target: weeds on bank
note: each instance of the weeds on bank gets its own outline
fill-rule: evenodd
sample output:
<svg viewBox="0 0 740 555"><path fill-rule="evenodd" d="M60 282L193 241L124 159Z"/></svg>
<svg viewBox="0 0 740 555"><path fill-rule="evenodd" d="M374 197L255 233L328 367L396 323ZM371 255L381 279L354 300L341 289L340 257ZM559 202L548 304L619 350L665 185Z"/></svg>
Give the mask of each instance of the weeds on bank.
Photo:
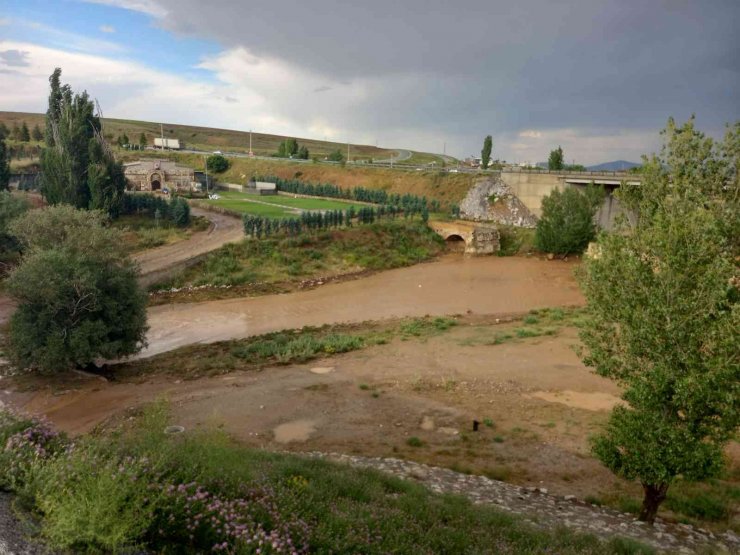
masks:
<svg viewBox="0 0 740 555"><path fill-rule="evenodd" d="M289 281L296 281L368 270L382 270L410 265L426 260L440 253L444 247L442 239L425 225L418 222L397 220L339 230L325 231L293 237L277 237L245 240L225 245L207 256L204 260L168 282L155 286L155 291L192 286L242 286L250 284L274 284ZM214 290L213 295L226 294ZM177 301L176 295L167 300Z"/></svg>
<svg viewBox="0 0 740 555"><path fill-rule="evenodd" d="M169 421L165 404L157 403L127 425L104 435L89 436L71 441L48 430L43 424L4 412L0 413L0 484L26 499L26 507L39 517L43 537L52 549L78 553L138 551L173 553L223 552L236 554L271 553L482 553L494 547L500 552L530 554L549 552L580 554L650 553L644 546L618 539L605 543L592 536L573 533L565 529L543 531L487 506L476 506L461 497L436 495L418 485L369 470L240 447L217 431L188 432L174 436L163 433Z"/></svg>
<svg viewBox="0 0 740 555"><path fill-rule="evenodd" d="M730 529L736 533L740 533L740 517L737 508L740 498L740 486L730 481L730 477L724 480L714 479L704 483L699 483L680 480L671 485L661 510L668 510L681 522L719 530ZM586 501L598 505L608 505L624 512L635 514L639 513L641 506L641 499L624 492L611 493L613 494L586 497Z"/></svg>
<svg viewBox="0 0 740 555"><path fill-rule="evenodd" d="M457 324L453 318L415 318L402 320L390 325L381 324L341 325L305 328L272 333L244 339L203 345L193 345L145 359L132 361L117 365L114 370L119 378L135 377L157 373L172 374L188 379L221 374L239 370L257 369L269 365L304 363L319 358L353 351L390 342L394 337L422 339L439 334Z"/></svg>
<svg viewBox="0 0 740 555"><path fill-rule="evenodd" d="M522 319L522 325L508 331L496 331L495 328L487 327L483 328L481 333L465 339L459 343L464 346L499 345L514 340L556 335L562 327L579 327L583 325L587 316L583 308L550 308L533 310Z"/></svg>

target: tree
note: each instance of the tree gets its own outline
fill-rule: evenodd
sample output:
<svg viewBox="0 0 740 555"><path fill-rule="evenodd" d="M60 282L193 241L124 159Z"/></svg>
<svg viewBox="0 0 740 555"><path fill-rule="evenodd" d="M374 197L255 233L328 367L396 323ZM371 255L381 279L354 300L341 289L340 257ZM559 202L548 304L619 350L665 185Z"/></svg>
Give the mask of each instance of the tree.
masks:
<svg viewBox="0 0 740 555"><path fill-rule="evenodd" d="M485 170L488 168L491 158L492 147L493 145L492 141L492 137L493 136L489 135L484 138L483 148L481 152L481 168Z"/></svg>
<svg viewBox="0 0 740 555"><path fill-rule="evenodd" d="M170 217L177 227L187 227L190 222L190 207L187 201L181 198L173 198L170 204L169 210L170 212Z"/></svg>
<svg viewBox="0 0 740 555"><path fill-rule="evenodd" d="M28 127L25 121L23 121L20 130L19 140L23 142L30 142L31 138L30 132Z"/></svg>
<svg viewBox="0 0 740 555"><path fill-rule="evenodd" d="M41 141L45 138L38 124L35 124L31 132L31 136L34 141Z"/></svg>
<svg viewBox="0 0 740 555"><path fill-rule="evenodd" d="M644 157L641 187L621 187L617 194L633 215L616 232L599 236L598 255L586 261L580 279L589 306L590 322L581 335L585 348L582 359L600 375L620 383L626 405L614 409L605 430L593 440L593 452L611 470L625 479L639 481L645 493L639 519L652 523L671 483L679 476L687 480L703 480L717 475L723 467L723 446L735 435L740 419L740 366L737 347L740 343L740 285L738 228L740 221L739 198L740 122L729 130L724 142L717 143L694 129L693 118L679 129L671 119L664 133L666 140L661 156Z"/></svg>
<svg viewBox="0 0 740 555"><path fill-rule="evenodd" d="M564 166L564 157L562 148L560 146L555 150L551 150L548 161L548 170L562 170Z"/></svg>
<svg viewBox="0 0 740 555"><path fill-rule="evenodd" d="M142 132L139 137L138 143L141 150L145 149L148 143L147 138L144 132Z"/></svg>
<svg viewBox="0 0 740 555"><path fill-rule="evenodd" d="M10 131L4 122L0 122L0 137L1 139L8 138L10 135Z"/></svg>
<svg viewBox="0 0 740 555"><path fill-rule="evenodd" d="M339 162L343 162L344 160L344 156L341 151L342 150L337 149L329 154L328 159L330 161Z"/></svg>
<svg viewBox="0 0 740 555"><path fill-rule="evenodd" d="M47 372L60 371L75 367L84 367L98 358L113 359L138 352L145 342L146 324L146 295L137 283L137 269L126 255L120 231L103 225L107 218L103 212L78 210L68 206L54 206L28 212L9 225L11 233L21 241L27 252L22 262L11 274L7 283L9 292L19 306L11 318L8 336L8 355L17 366Z"/></svg>
<svg viewBox="0 0 740 555"><path fill-rule="evenodd" d="M0 190L9 190L10 172L10 157L4 137L0 135Z"/></svg>
<svg viewBox="0 0 740 555"><path fill-rule="evenodd" d="M107 142L99 138L90 142L89 162L87 170L87 185L90 197L89 208L103 211L115 219L121 211L126 185L126 180L122 165L116 162Z"/></svg>
<svg viewBox="0 0 740 555"><path fill-rule="evenodd" d="M284 140L280 143L278 148L277 157L289 158L298 157L299 147L298 143L294 138Z"/></svg>
<svg viewBox="0 0 740 555"><path fill-rule="evenodd" d="M206 164L208 170L214 173L221 173L225 171L229 168L229 160L222 155L212 155L207 158Z"/></svg>
<svg viewBox="0 0 740 555"><path fill-rule="evenodd" d="M308 160L309 158L309 151L306 146L301 146L298 151L297 158L299 159Z"/></svg>
<svg viewBox="0 0 740 555"><path fill-rule="evenodd" d="M7 254L20 251L20 244L9 231L9 223L29 209L29 205L26 199L12 195L9 191L3 189L0 193L0 258L5 259Z"/></svg>
<svg viewBox="0 0 740 555"><path fill-rule="evenodd" d="M594 221L594 216L603 202L604 190L591 185L583 192L574 187L567 187L561 191L556 189L542 199L542 214L537 224L535 235L535 246L539 251L563 255L583 252L588 245L596 236L596 225Z"/></svg>
<svg viewBox="0 0 740 555"><path fill-rule="evenodd" d="M40 190L49 204L68 203L78 208L104 209L112 216L117 216L126 182L121 164L115 160L102 135L100 119L95 113L95 107L86 92L74 95L68 85L60 86L61 70L57 69L50 78L51 85L50 104L47 113L46 145L41 154L42 185Z"/></svg>
<svg viewBox="0 0 740 555"><path fill-rule="evenodd" d="M17 141L21 141L21 137L22 133L20 128L17 123L14 122L13 127L11 133L11 137L12 139Z"/></svg>

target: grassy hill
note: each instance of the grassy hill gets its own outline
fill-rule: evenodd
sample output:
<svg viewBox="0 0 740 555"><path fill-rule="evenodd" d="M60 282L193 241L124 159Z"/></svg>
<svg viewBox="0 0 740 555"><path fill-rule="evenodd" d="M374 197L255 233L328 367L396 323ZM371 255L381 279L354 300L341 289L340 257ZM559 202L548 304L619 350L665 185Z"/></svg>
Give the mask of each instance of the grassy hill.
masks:
<svg viewBox="0 0 740 555"><path fill-rule="evenodd" d="M249 132L165 123L163 127L164 137L178 139L188 148L211 151L216 150L247 153L249 149ZM145 133L149 145L153 145L153 139L160 136L160 123L110 118L103 118L104 134L110 138L115 138L125 133L133 142L137 142L141 133ZM289 137L254 132L252 136L252 149L255 154L268 156L277 152L279 143ZM308 148L311 156L317 156L321 158L338 149L346 156L347 144L303 138L296 138L299 144ZM19 126L25 121L30 128L37 124L44 129L44 114L0 111L0 121L10 128L17 124ZM395 154L396 150L379 148L374 146L350 144L350 159L387 159ZM439 164L443 157L426 153L413 153L420 163L427 163L435 161Z"/></svg>
<svg viewBox="0 0 740 555"><path fill-rule="evenodd" d="M450 173L437 170L412 171L402 171L379 167L373 167L365 164L341 166L333 164L304 163L278 159L271 160L265 159L232 158L229 170L217 176L219 181L230 183L244 184L252 176L274 175L283 178L297 178L309 182L332 183L344 188L362 187L387 190L388 192L403 194L408 193L437 200L446 208L452 203L459 204L472 185L476 175L465 173ZM201 171L204 165L203 155L197 154L151 151L121 151L120 158L125 161L130 161L145 157L152 157L172 159Z"/></svg>

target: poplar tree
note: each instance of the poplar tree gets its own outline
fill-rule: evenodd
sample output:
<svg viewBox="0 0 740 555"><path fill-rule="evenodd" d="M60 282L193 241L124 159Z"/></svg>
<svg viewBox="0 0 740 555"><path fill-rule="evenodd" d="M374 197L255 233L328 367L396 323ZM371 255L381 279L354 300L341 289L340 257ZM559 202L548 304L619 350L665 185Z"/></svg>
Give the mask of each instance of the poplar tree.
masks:
<svg viewBox="0 0 740 555"><path fill-rule="evenodd" d="M674 479L703 480L717 476L723 468L723 448L736 433L740 419L740 213L740 122L730 128L724 141L717 143L694 129L693 118L680 128L670 119L664 133L666 142L661 156L645 157L640 187L621 187L616 193L631 214L616 232L599 236L597 254L585 262L580 280L588 303L590 320L581 335L586 348L582 359L599 374L622 385L625 405L614 408L605 430L593 440L593 452L613 472L626 479L639 481L645 493L639 519L652 523Z"/></svg>
<svg viewBox="0 0 740 555"><path fill-rule="evenodd" d="M491 157L493 143L492 142L492 137L493 136L489 135L485 137L481 154L481 168L485 170L489 165Z"/></svg>

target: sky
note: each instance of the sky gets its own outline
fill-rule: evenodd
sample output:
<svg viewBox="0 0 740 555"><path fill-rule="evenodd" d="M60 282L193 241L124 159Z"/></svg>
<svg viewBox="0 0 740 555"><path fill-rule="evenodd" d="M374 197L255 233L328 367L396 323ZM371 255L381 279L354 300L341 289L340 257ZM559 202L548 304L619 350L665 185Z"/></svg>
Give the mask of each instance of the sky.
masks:
<svg viewBox="0 0 740 555"><path fill-rule="evenodd" d="M590 164L619 159L635 161L660 147L659 132L671 116L682 122L695 113L700 130L721 137L725 124L740 120L740 0L516 0L373 0L317 0L297 2L282 0L0 0L0 110L45 112L49 77L55 67L62 67L64 82L97 98L105 116L227 128L451 154L460 158L480 153L484 135L493 135L495 159L534 163L546 160L550 150L561 144L567 162Z"/></svg>

